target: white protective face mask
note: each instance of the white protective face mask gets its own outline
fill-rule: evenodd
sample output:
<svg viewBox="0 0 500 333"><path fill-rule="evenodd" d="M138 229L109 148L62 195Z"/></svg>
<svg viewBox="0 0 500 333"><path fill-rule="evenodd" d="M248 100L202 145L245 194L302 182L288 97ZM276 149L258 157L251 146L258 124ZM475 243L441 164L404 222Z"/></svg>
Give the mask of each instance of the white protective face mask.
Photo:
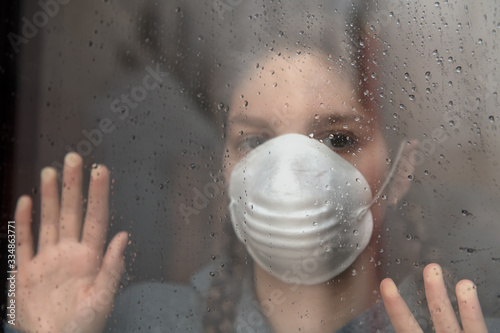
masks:
<svg viewBox="0 0 500 333"><path fill-rule="evenodd" d="M236 164L231 174L229 188L229 209L233 226L238 237L245 245L252 258L264 269L274 276L288 283L307 285L319 284L327 281L341 273L351 265L367 246L371 237L373 228L373 218L369 208L375 200L369 185L361 173L352 165L324 144L303 135L295 134L288 134L274 138L255 148ZM400 149L392 170L379 193L381 193L391 177L403 149Z"/></svg>

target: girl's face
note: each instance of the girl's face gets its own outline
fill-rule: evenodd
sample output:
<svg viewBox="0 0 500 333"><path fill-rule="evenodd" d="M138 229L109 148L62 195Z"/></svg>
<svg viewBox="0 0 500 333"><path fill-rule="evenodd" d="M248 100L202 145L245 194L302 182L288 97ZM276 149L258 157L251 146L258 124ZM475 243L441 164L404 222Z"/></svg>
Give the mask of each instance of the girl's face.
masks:
<svg viewBox="0 0 500 333"><path fill-rule="evenodd" d="M374 195L382 184L386 175L388 154L386 144L378 120L377 111L365 109L361 103L359 90L351 84L351 80L342 76L327 55L295 55L275 57L260 62L236 88L230 102L230 109L227 121L227 128L225 148L225 170L227 179L236 163L251 150L265 141L287 133L297 133L307 135L321 141L353 165L364 175L371 187ZM376 224L383 215L384 207L374 204L372 211Z"/></svg>

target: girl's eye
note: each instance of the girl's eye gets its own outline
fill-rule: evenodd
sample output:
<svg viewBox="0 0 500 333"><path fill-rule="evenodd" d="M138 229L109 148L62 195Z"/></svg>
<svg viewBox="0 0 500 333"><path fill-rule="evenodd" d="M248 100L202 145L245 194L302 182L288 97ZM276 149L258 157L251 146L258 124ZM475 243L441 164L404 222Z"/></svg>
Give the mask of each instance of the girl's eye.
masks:
<svg viewBox="0 0 500 333"><path fill-rule="evenodd" d="M326 145L333 149L339 149L337 150L345 149L349 148L357 143L357 140L352 134L348 133L332 133L326 138L322 140Z"/></svg>

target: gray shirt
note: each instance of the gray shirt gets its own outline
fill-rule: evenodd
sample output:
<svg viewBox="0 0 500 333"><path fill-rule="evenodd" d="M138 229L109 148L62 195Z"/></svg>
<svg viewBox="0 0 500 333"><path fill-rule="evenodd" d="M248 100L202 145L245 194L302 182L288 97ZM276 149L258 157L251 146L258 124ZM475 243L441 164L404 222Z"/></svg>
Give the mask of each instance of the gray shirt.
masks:
<svg viewBox="0 0 500 333"><path fill-rule="evenodd" d="M199 333L203 332L201 317L204 315L203 302L204 295L209 287L207 277L209 273L204 270L193 277L191 286L152 282L135 284L118 295L113 312L106 328L106 332L150 332L154 333L167 332L194 332ZM256 300L251 282L247 278L242 285L242 295L236 310L236 316L234 324L237 333L273 333L271 326L262 312ZM374 332L393 332L389 319L385 312L382 301L378 303L357 317L341 329L337 333Z"/></svg>
<svg viewBox="0 0 500 333"><path fill-rule="evenodd" d="M176 332L184 332L199 333L203 332L202 319L204 314L203 299L205 294L209 287L208 271L204 270L193 276L191 285L178 285L169 283L151 282L146 282L134 284L120 292L116 297L113 311L107 322L105 332L149 332L153 333ZM258 306L251 283L248 279L242 284L242 296L237 308L237 313L234 324L237 333L273 333L270 325ZM390 333L394 332L381 301L362 313L336 333L363 333L367 332ZM487 318L486 322L490 333L500 332L500 318ZM6 324L5 333L20 333ZM432 325L428 325L423 331L433 332Z"/></svg>
<svg viewBox="0 0 500 333"><path fill-rule="evenodd" d="M209 269L204 269L193 276L190 286L151 282L136 284L125 290L117 296L113 312L106 328L106 332L150 332L154 333L167 332L188 332L199 333L203 332L202 319L205 310L203 300L209 287ZM269 323L259 307L250 279L245 279L242 285L242 295L236 310L235 328L237 333L273 333ZM381 300L354 319L335 333L364 333L368 332L389 333L395 332ZM500 332L500 318L487 318L486 322L490 333ZM420 322L425 332L433 332L432 326L429 321ZM407 278L402 284L411 281ZM404 299L411 299L410 295Z"/></svg>

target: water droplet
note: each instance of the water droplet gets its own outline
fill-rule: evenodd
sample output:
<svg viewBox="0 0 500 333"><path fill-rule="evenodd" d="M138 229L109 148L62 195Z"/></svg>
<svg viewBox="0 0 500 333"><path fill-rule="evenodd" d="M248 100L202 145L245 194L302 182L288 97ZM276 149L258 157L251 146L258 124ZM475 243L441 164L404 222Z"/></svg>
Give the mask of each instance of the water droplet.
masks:
<svg viewBox="0 0 500 333"><path fill-rule="evenodd" d="M495 120L495 119L493 115L492 115L488 117L489 120L492 124Z"/></svg>
<svg viewBox="0 0 500 333"><path fill-rule="evenodd" d="M465 251L469 254L475 254L477 250L473 248L463 247L458 248L461 250L459 251Z"/></svg>
<svg viewBox="0 0 500 333"><path fill-rule="evenodd" d="M467 210L463 209L461 212L463 216L469 217L474 215Z"/></svg>
<svg viewBox="0 0 500 333"><path fill-rule="evenodd" d="M462 69L461 66L457 66L455 70L457 73L461 73Z"/></svg>

